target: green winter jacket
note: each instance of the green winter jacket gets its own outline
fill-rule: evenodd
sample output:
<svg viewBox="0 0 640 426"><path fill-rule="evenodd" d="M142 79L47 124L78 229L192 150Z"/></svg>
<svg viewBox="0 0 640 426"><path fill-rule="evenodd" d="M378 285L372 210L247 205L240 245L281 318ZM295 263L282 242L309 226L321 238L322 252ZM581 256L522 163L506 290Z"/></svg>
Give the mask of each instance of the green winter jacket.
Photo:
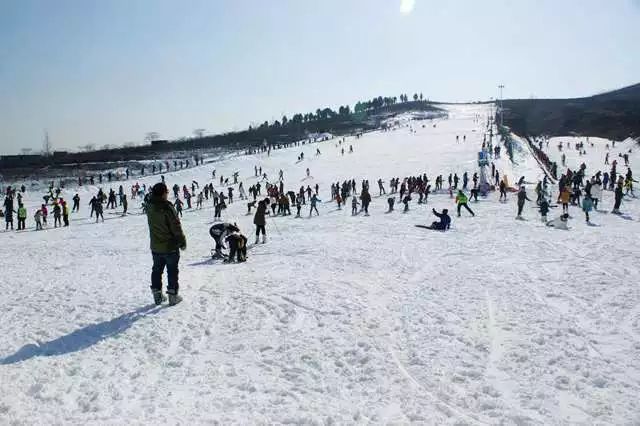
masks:
<svg viewBox="0 0 640 426"><path fill-rule="evenodd" d="M186 239L176 212L172 204L168 201L155 197L151 197L147 209L147 216L150 235L150 247L152 252L157 253L169 253L174 252L181 248L186 248Z"/></svg>
<svg viewBox="0 0 640 426"><path fill-rule="evenodd" d="M17 214L19 219L25 219L27 216L27 212L26 208L22 207L21 206L18 210Z"/></svg>

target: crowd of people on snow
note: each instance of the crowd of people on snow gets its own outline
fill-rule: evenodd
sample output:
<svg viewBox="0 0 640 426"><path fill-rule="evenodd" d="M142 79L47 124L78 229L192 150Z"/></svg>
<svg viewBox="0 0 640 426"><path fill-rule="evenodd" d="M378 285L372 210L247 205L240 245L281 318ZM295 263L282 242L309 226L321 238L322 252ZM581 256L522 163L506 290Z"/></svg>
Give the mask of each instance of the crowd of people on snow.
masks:
<svg viewBox="0 0 640 426"><path fill-rule="evenodd" d="M228 261L244 262L246 258L248 240L236 223L222 221L222 212L231 204L239 201L246 202L247 215L252 215L255 228L255 244L267 242L267 217L288 216L302 217L302 208L308 208L308 216L319 215L320 185L286 185L283 169L278 171L276 180L270 180L267 171L257 164L254 168L254 182L246 190L238 172L217 178L215 168L211 173L211 181L201 186L196 180L180 185L176 183L168 187L162 174L160 182L149 188L136 182L127 192L122 184L105 192L100 186L89 202L90 215L96 222L104 221L104 210L112 210L122 216L127 216L129 200L140 200L142 213L146 214L149 225L153 258L152 287L154 299L159 305L165 299L161 292L161 275L166 267L169 276L168 291L170 304L179 303L177 273L180 250L187 247L180 221L185 209L203 210L205 203L212 203L215 222L208 232L216 243L211 255ZM584 212L586 221L590 222L590 213L602 205L604 191L614 191L613 213L619 214L623 196L634 196L633 187L634 180L627 153L618 155L625 160L627 170L625 174L618 173L618 160L613 160L610 165L608 153L604 164L611 167L609 171L598 170L588 177L586 164L582 163L575 171L569 168L557 179L558 198L552 196L552 182L557 177L557 166L543 150L543 140L534 140L539 145L532 144L533 152L551 173L550 177L546 176L535 185L535 203L543 222L548 226L568 230L569 206L577 206ZM466 171L459 176L457 172L429 177L424 173L402 177L392 177L387 183L381 177L375 180L377 197L386 197L387 213L393 212L397 202L402 203L404 213L409 212L412 201L417 200L417 205L426 204L433 193L446 194L455 201L457 217L461 216L464 208L473 218L476 214L469 204L477 201L480 194L487 195L481 188L482 181L499 194L498 201L505 203L510 192L516 193L517 205L516 219L521 219L526 202L534 202L526 192L524 175L512 187L506 174L502 177L492 161L484 174ZM36 231L48 228L48 216L53 214L53 227L68 227L71 213L80 211L80 197L77 192L72 198L72 206L61 196L62 186L55 188L52 182L40 205L33 213ZM352 178L331 183L329 202L335 203L338 211L350 203L352 215L369 215L372 196L369 180ZM17 230L25 230L28 213L24 203L26 188L6 188L2 213L6 224L5 229L13 229L13 216L17 215ZM438 220L424 227L445 232L451 228L452 221L447 208L441 211L431 210ZM499 158L501 148L486 142L486 136L481 149L490 157ZM550 209L561 206L562 213L552 220L547 220ZM336 145L343 155L345 151L342 139ZM584 144L577 144L575 149L584 152ZM229 246L229 255L224 255L225 243ZM311 178L310 169L306 168L306 180ZM298 162L304 161L304 153L299 153ZM281 145L285 148L305 142ZM270 147L264 147L264 152L270 153ZM322 155L317 147L315 155ZM181 167L176 160L174 168ZM351 144L348 153L354 152ZM561 163L565 164L564 152ZM466 134L461 140L466 143ZM151 171L156 172L154 164ZM554 197L557 205L552 204Z"/></svg>

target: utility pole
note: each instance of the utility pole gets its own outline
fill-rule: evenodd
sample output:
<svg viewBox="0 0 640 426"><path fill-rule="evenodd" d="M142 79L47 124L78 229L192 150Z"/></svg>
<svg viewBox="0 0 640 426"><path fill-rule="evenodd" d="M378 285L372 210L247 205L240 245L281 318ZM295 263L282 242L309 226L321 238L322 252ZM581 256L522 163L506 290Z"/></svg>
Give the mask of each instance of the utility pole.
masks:
<svg viewBox="0 0 640 426"><path fill-rule="evenodd" d="M504 85L502 84L501 83L498 87L500 91L500 98L499 96L500 104L500 126L503 126L503 93Z"/></svg>
<svg viewBox="0 0 640 426"><path fill-rule="evenodd" d="M44 133L43 148L43 156L47 156L51 155L51 144L47 130L46 129Z"/></svg>

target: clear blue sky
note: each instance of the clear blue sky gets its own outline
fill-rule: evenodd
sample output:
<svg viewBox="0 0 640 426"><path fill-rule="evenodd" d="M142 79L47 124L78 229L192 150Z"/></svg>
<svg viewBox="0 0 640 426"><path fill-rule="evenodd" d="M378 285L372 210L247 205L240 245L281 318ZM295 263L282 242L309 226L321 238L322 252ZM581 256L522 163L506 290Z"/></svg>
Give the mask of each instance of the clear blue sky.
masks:
<svg viewBox="0 0 640 426"><path fill-rule="evenodd" d="M332 107L379 95L389 96L420 91L430 99L460 101L494 98L499 82L506 84L505 97L565 97L586 95L639 82L640 78L640 0L497 0L439 1L413 0L397 0L227 0L0 0L0 153L14 153L25 147L41 149L43 129L48 129L55 149L74 148L91 142L98 146L143 140L145 132L156 131L166 138L189 136L196 127L216 132L245 128L249 124L328 106Z"/></svg>

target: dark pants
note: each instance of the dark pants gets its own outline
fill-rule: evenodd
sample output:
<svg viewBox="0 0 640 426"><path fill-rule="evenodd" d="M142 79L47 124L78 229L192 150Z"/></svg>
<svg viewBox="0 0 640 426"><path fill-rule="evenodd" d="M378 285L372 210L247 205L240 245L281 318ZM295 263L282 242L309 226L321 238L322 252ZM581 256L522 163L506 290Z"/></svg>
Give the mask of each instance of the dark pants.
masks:
<svg viewBox="0 0 640 426"><path fill-rule="evenodd" d="M518 206L518 211L517 216L520 216L522 212L524 206L524 202L520 203L519 201Z"/></svg>
<svg viewBox="0 0 640 426"><path fill-rule="evenodd" d="M167 293L172 294L177 294L179 289L178 279L179 269L178 267L180 255L178 251L168 253L152 253L153 260L153 264L151 278L151 289L155 291L162 291L162 276L166 265L168 278Z"/></svg>
<svg viewBox="0 0 640 426"><path fill-rule="evenodd" d="M26 219L24 218L18 218L18 230L24 230L25 228L25 223Z"/></svg>
<svg viewBox="0 0 640 426"><path fill-rule="evenodd" d="M233 260L233 256L237 256L237 261L240 262L246 260L246 249L247 239L243 236L240 241L234 241L230 242L230 249L229 260Z"/></svg>
<svg viewBox="0 0 640 426"><path fill-rule="evenodd" d="M65 228L67 226L69 226L69 219L68 215L63 215L63 220Z"/></svg>
<svg viewBox="0 0 640 426"><path fill-rule="evenodd" d="M465 208L470 214L474 216L474 212L468 207L467 203L459 203L457 207L457 213L459 217L461 212L461 207L465 207Z"/></svg>
<svg viewBox="0 0 640 426"><path fill-rule="evenodd" d="M620 198L616 197L615 200L614 205L614 209L617 210L620 208L621 204L622 198Z"/></svg>
<svg viewBox="0 0 640 426"><path fill-rule="evenodd" d="M265 226L263 225L256 225L256 236L258 236L261 232L263 236L264 235L266 234L265 230Z"/></svg>

